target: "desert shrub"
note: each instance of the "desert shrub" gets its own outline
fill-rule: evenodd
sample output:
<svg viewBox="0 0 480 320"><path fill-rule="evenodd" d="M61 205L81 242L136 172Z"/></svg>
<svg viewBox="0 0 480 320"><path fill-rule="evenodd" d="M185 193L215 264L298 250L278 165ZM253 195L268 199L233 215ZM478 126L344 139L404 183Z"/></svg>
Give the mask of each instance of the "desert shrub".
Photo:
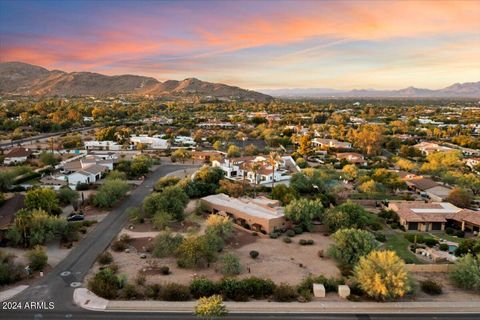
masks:
<svg viewBox="0 0 480 320"><path fill-rule="evenodd" d="M231 253L227 253L222 256L220 260L220 272L224 275L230 276L237 275L240 273L240 263L239 258L235 255Z"/></svg>
<svg viewBox="0 0 480 320"><path fill-rule="evenodd" d="M455 236L459 237L460 238L464 238L465 236L465 231L461 230L456 230L455 232Z"/></svg>
<svg viewBox="0 0 480 320"><path fill-rule="evenodd" d="M445 229L445 233L449 235L453 235L455 233L455 229L451 228L452 227L448 227L446 228Z"/></svg>
<svg viewBox="0 0 480 320"><path fill-rule="evenodd" d="M13 255L4 253L5 252L0 251L0 286L7 285L21 280L24 274L23 270L23 266L15 263Z"/></svg>
<svg viewBox="0 0 480 320"><path fill-rule="evenodd" d="M112 250L118 252L124 251L128 246L129 245L125 242L120 240L116 240L112 242L111 247Z"/></svg>
<svg viewBox="0 0 480 320"><path fill-rule="evenodd" d="M307 240L303 239L300 239L299 242L300 245L307 245Z"/></svg>
<svg viewBox="0 0 480 320"><path fill-rule="evenodd" d="M117 179L106 179L96 194L93 199L93 204L98 207L102 208L106 208L110 207L127 193L130 187L126 181Z"/></svg>
<svg viewBox="0 0 480 320"><path fill-rule="evenodd" d="M414 243L423 243L425 242L425 238L423 235L415 233L406 233L405 235L404 233L404 238L408 240L409 242Z"/></svg>
<svg viewBox="0 0 480 320"><path fill-rule="evenodd" d="M142 295L141 294L137 289L135 285L131 284L126 284L121 291L121 292L120 296L125 299L128 300L133 300L141 298Z"/></svg>
<svg viewBox="0 0 480 320"><path fill-rule="evenodd" d="M420 282L420 286L423 292L424 292L430 295L438 295L442 294L442 285L437 282L433 280L425 280Z"/></svg>
<svg viewBox="0 0 480 320"><path fill-rule="evenodd" d="M407 272L405 268L405 263L395 252L386 250L387 251L372 251L367 256L361 257L354 269L354 279L368 296L377 300L384 300L402 297L410 290L410 286Z"/></svg>
<svg viewBox="0 0 480 320"><path fill-rule="evenodd" d="M296 234L302 234L303 232L303 228L300 226L295 226L293 229L293 230L295 233Z"/></svg>
<svg viewBox="0 0 480 320"><path fill-rule="evenodd" d="M242 286L246 291L248 296L257 299L261 299L266 298L272 295L275 288L275 284L272 280L268 279L263 279L255 277L250 277L241 280Z"/></svg>
<svg viewBox="0 0 480 320"><path fill-rule="evenodd" d="M29 262L29 266L33 269L31 270L39 271L43 270L46 266L47 265L48 257L46 253L44 248L40 246L35 246L33 249L29 250L26 254L26 256Z"/></svg>
<svg viewBox="0 0 480 320"><path fill-rule="evenodd" d="M189 287L191 295L196 299L200 298L201 297L207 297L212 295L217 294L221 291L218 285L214 282L204 277L196 277L190 282Z"/></svg>
<svg viewBox="0 0 480 320"><path fill-rule="evenodd" d="M306 243L308 245L313 245L314 244L314 240L310 239L308 239Z"/></svg>
<svg viewBox="0 0 480 320"><path fill-rule="evenodd" d="M274 301L281 302L290 302L296 300L298 295L296 289L290 285L286 283L281 283L280 285L276 286L273 292L273 297Z"/></svg>
<svg viewBox="0 0 480 320"><path fill-rule="evenodd" d="M279 236L279 234L275 232L273 232L269 234L269 237L272 239L277 239Z"/></svg>
<svg viewBox="0 0 480 320"><path fill-rule="evenodd" d="M220 291L224 298L236 301L248 301L248 297L249 298L247 289L242 281L233 278L227 277L229 278L224 278L218 283Z"/></svg>
<svg viewBox="0 0 480 320"><path fill-rule="evenodd" d="M189 287L180 284L174 283L167 283L162 289L160 293L161 299L167 301L186 301L190 300L190 292Z"/></svg>
<svg viewBox="0 0 480 320"><path fill-rule="evenodd" d="M249 252L249 254L252 259L256 259L259 255L259 252L255 250L253 250Z"/></svg>
<svg viewBox="0 0 480 320"><path fill-rule="evenodd" d="M458 259L455 264L454 269L451 271L450 276L451 280L459 287L465 289L474 291L480 294L480 258L476 257L469 253L464 256Z"/></svg>
<svg viewBox="0 0 480 320"><path fill-rule="evenodd" d="M103 298L108 299L112 299L116 298L118 294L118 290L121 286L121 282L119 278L114 271L109 268L104 268L106 269L101 270L97 273L95 275L88 283L88 289L97 295Z"/></svg>
<svg viewBox="0 0 480 320"><path fill-rule="evenodd" d="M436 245L437 243L438 245L438 240L437 240L433 238L427 238L426 240L425 238L425 243L428 247L432 247Z"/></svg>
<svg viewBox="0 0 480 320"><path fill-rule="evenodd" d="M146 276L144 272L140 271L139 271L136 276L135 281L137 285L142 286L146 283Z"/></svg>
<svg viewBox="0 0 480 320"><path fill-rule="evenodd" d="M164 266L160 267L160 273L163 275L168 275L170 274L170 270L168 266Z"/></svg>
<svg viewBox="0 0 480 320"><path fill-rule="evenodd" d="M113 257L110 252L106 251L98 255L97 259L98 263L102 265L106 265L112 263L113 261Z"/></svg>
<svg viewBox="0 0 480 320"><path fill-rule="evenodd" d="M380 242L384 242L386 241L386 237L385 234L381 233L378 233L378 232L374 234L376 240Z"/></svg>
<svg viewBox="0 0 480 320"><path fill-rule="evenodd" d="M295 231L290 229L291 230L288 230L286 231L286 235L289 237L294 237L296 235Z"/></svg>
<svg viewBox="0 0 480 320"><path fill-rule="evenodd" d="M167 257L173 255L182 242L184 238L178 234L174 235L173 233L167 231L161 233L154 239L154 243L152 253L153 256L158 258Z"/></svg>
<svg viewBox="0 0 480 320"><path fill-rule="evenodd" d="M284 237L286 238L283 238L283 242L288 243L292 243L292 239L288 237Z"/></svg>
<svg viewBox="0 0 480 320"><path fill-rule="evenodd" d="M442 243L439 245L439 249L442 251L448 251L449 249L449 248L448 244L444 243Z"/></svg>
<svg viewBox="0 0 480 320"><path fill-rule="evenodd" d="M160 297L161 286L158 284L150 284L152 285L147 285L145 292L146 297L150 298L151 299L159 299Z"/></svg>
<svg viewBox="0 0 480 320"><path fill-rule="evenodd" d="M323 250L319 250L318 253L317 253L320 258L324 258L324 250L322 249Z"/></svg>

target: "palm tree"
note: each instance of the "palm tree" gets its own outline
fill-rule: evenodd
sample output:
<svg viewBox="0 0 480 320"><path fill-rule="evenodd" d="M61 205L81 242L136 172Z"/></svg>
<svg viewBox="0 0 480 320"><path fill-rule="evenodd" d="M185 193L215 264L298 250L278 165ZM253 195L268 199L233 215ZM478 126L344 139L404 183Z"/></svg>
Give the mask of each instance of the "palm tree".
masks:
<svg viewBox="0 0 480 320"><path fill-rule="evenodd" d="M258 181L257 177L258 173L258 172L261 168L261 165L257 162L252 162L247 165L248 170L254 172L254 199L256 196L256 188Z"/></svg>
<svg viewBox="0 0 480 320"><path fill-rule="evenodd" d="M278 161L282 160L281 159L280 155L276 152L271 152L268 157L267 162L271 165L273 170L272 173L272 191L273 191L275 180L275 172Z"/></svg>

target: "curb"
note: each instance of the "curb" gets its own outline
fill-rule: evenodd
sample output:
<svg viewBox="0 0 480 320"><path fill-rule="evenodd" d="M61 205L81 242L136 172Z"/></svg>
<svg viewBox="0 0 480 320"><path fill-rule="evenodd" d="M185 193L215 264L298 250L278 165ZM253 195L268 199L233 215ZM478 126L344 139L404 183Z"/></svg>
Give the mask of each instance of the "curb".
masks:
<svg viewBox="0 0 480 320"><path fill-rule="evenodd" d="M8 300L12 298L23 291L29 287L28 285L18 285L18 286L8 289L4 291L0 292L0 302L2 302Z"/></svg>
<svg viewBox="0 0 480 320"><path fill-rule="evenodd" d="M463 302L389 302L385 303L369 302L335 302L331 301L325 302L316 301L307 303L293 302L285 303L261 301L243 302L231 302L227 301L225 304L230 314L240 313L245 314L313 314L318 313L326 314L330 313L353 314L359 314L363 313L372 314L480 314L480 305L479 301ZM178 302L156 301L131 301L107 300L99 297L85 288L77 288L74 292L74 303L81 307L92 311L115 312L147 312L170 313L185 313L192 314L196 303L195 301Z"/></svg>

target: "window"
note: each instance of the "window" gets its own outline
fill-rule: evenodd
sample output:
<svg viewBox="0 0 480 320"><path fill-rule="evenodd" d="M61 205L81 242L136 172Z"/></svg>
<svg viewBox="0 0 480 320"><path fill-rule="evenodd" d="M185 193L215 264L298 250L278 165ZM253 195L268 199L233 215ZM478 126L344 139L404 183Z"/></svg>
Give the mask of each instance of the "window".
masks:
<svg viewBox="0 0 480 320"><path fill-rule="evenodd" d="M418 230L418 223L416 222L410 222L408 225L408 230Z"/></svg>

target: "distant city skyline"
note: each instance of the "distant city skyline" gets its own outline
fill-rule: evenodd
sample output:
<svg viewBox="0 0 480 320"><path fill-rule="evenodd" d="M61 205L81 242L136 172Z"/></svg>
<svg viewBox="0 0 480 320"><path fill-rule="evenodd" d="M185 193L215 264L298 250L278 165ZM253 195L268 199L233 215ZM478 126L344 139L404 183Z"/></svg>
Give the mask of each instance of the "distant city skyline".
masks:
<svg viewBox="0 0 480 320"><path fill-rule="evenodd" d="M137 74L151 76L161 81L194 77L207 81L225 83L252 89L306 88L321 87L347 90L357 88L397 89L409 86L433 89L443 88L456 82L480 81L480 1L137 1L14 1L0 0L0 61L20 61L67 71L89 71L112 75L123 74Z"/></svg>

